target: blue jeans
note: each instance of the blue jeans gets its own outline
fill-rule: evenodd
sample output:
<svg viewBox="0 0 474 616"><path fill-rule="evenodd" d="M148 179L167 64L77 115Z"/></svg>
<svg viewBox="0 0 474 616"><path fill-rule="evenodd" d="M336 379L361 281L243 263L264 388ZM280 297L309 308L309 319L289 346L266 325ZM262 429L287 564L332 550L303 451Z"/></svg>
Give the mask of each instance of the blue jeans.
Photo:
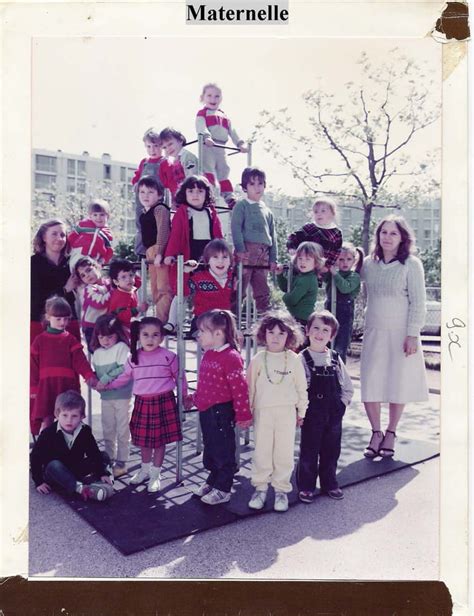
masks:
<svg viewBox="0 0 474 616"><path fill-rule="evenodd" d="M199 413L200 422L202 430L204 448L203 455L203 465L210 472L206 482L213 488L230 493L234 475L237 469L235 458L236 449L234 423L235 413L231 402L214 405L206 410Z"/></svg>
<svg viewBox="0 0 474 616"><path fill-rule="evenodd" d="M346 363L347 350L351 341L354 316L354 303L352 299L351 301L338 302L336 306L336 317L339 323L339 329L334 342L334 350L336 350L341 357L344 363ZM327 310L330 310L330 306L327 301L325 306Z"/></svg>
<svg viewBox="0 0 474 616"><path fill-rule="evenodd" d="M56 459L48 463L45 468L43 473L45 482L49 484L53 488L58 489L65 492L69 495L73 495L76 490L76 483L79 481L83 483L90 483L101 479L95 473L87 473L87 468L84 469L85 472L83 476L78 477L62 462ZM105 452L101 452L105 465L110 464L110 458Z"/></svg>

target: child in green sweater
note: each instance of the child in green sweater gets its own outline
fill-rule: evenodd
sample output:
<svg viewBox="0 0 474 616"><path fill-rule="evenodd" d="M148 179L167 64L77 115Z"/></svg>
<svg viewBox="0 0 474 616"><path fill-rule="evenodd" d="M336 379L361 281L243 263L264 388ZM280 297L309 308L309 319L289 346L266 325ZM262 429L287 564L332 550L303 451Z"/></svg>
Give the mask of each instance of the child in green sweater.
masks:
<svg viewBox="0 0 474 616"><path fill-rule="evenodd" d="M243 263L242 292L245 296L247 285L251 285L258 313L262 314L270 308L270 289L267 282L268 270L275 272L277 267L277 253L276 232L273 214L262 200L266 184L266 176L264 171L256 167L246 167L242 173L241 186L247 196L236 204L232 212L231 229L236 258Z"/></svg>
<svg viewBox="0 0 474 616"><path fill-rule="evenodd" d="M283 300L289 312L304 328L309 317L315 309L318 291L318 279L317 274L321 271L324 266L323 250L320 245L313 242L303 242L297 249L293 259L293 271L295 275L292 282L290 291L288 288L288 279L283 273L283 266L279 266L277 279L280 289L285 292L283 296Z"/></svg>
<svg viewBox="0 0 474 616"><path fill-rule="evenodd" d="M337 266L335 265L330 268L330 272L326 276L326 288L327 298L325 304L325 309L330 310L331 306L331 280L334 278L336 289L336 317L339 323L339 327L337 335L334 342L334 348L341 357L345 364L346 358L347 350L351 341L354 315L354 302L360 291L360 277L359 273L362 266L364 255L361 248L356 248L350 243L343 243L337 262Z"/></svg>

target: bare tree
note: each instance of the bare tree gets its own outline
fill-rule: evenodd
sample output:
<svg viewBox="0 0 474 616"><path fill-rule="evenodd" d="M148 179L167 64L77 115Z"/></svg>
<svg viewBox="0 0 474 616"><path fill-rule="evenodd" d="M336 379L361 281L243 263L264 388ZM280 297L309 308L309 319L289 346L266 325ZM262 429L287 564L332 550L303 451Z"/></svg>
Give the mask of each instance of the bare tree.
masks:
<svg viewBox="0 0 474 616"><path fill-rule="evenodd" d="M364 51L358 61L361 69L361 82L346 82L342 97L340 87L337 95L321 87L307 91L302 96L309 110L307 134L299 134L292 126L293 122L287 108L275 112L261 111L262 121L257 125L252 139L263 140L264 148L283 164L291 167L294 177L302 181L308 192L336 196L344 206L363 211L362 241L364 249L368 250L370 224L373 207L396 209L415 205L438 190L439 184L433 176L432 170L438 159L438 151L425 151L418 140L417 151L422 152L423 160L414 160L411 155L413 143L419 132L436 121L439 116L439 104L433 102L437 97L432 81L420 65L394 47L385 62L376 63Z"/></svg>

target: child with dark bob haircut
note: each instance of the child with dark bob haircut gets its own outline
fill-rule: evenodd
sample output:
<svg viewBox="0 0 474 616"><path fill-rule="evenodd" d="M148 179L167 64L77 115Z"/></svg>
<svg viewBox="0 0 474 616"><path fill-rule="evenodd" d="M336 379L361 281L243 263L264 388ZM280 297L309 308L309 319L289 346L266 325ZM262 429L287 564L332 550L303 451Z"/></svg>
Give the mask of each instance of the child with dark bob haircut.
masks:
<svg viewBox="0 0 474 616"><path fill-rule="evenodd" d="M244 295L250 283L259 314L262 314L270 308L270 290L267 279L269 269L275 272L277 265L277 252L276 231L273 213L262 200L266 185L266 176L264 171L256 167L248 167L243 170L241 182L242 188L246 194L246 198L239 200L232 211L231 230L236 256L244 265L242 280L242 291Z"/></svg>
<svg viewBox="0 0 474 616"><path fill-rule="evenodd" d="M327 347L337 334L339 325L335 316L327 310L312 313L308 319L306 332L309 340L309 345L300 355L306 375L309 403L301 433L300 452L296 478L299 492L299 499L307 504L314 500L317 478L319 477L321 491L334 499L339 500L344 498L336 477L337 463L340 455L342 434L342 420L347 406L351 401L353 390L351 379L343 361L337 352Z"/></svg>
<svg viewBox="0 0 474 616"><path fill-rule="evenodd" d="M298 324L290 314L284 311L275 311L265 315L257 326L257 340L266 347L253 357L248 368L248 377L251 407L254 417L254 430L255 448L252 463L251 482L255 490L249 502L249 507L258 510L264 508L269 484L275 489L274 511L285 512L288 508L288 494L292 489L291 480L294 464L294 446L296 427L302 425L308 402L304 370L299 358L291 349L301 344L303 337Z"/></svg>
<svg viewBox="0 0 474 616"><path fill-rule="evenodd" d="M138 276L135 275L133 264L125 259L115 259L110 263L109 275L113 289L111 295L109 305L109 313L115 314L119 319L125 328L127 334L129 334L132 317L136 317L139 313L146 311L147 305L145 302L139 303L137 290L141 282Z"/></svg>

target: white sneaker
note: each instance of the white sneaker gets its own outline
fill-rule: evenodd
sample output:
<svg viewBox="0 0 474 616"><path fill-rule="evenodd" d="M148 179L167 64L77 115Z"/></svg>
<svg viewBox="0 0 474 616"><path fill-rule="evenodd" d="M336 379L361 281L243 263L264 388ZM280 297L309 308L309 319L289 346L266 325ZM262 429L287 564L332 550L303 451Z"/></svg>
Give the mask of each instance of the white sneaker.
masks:
<svg viewBox="0 0 474 616"><path fill-rule="evenodd" d="M160 469L152 467L150 472L150 476L147 487L147 492L158 492L161 487L161 482Z"/></svg>
<svg viewBox="0 0 474 616"><path fill-rule="evenodd" d="M274 510L278 512L284 512L288 510L288 498L286 493L280 492L276 492L275 495Z"/></svg>
<svg viewBox="0 0 474 616"><path fill-rule="evenodd" d="M198 487L192 490L193 495L197 496L197 497L201 498L209 493L213 488L206 482L204 482Z"/></svg>
<svg viewBox="0 0 474 616"><path fill-rule="evenodd" d="M149 471L141 467L138 471L134 473L130 480L130 484L135 485L139 484L143 482L147 479L149 478Z"/></svg>
<svg viewBox="0 0 474 616"><path fill-rule="evenodd" d="M255 510L260 510L264 507L267 495L267 491L259 490L255 490L248 504L248 507Z"/></svg>
<svg viewBox="0 0 474 616"><path fill-rule="evenodd" d="M231 496L230 492L224 492L218 489L212 488L209 493L205 495L201 498L201 502L211 505L215 505L228 502Z"/></svg>

